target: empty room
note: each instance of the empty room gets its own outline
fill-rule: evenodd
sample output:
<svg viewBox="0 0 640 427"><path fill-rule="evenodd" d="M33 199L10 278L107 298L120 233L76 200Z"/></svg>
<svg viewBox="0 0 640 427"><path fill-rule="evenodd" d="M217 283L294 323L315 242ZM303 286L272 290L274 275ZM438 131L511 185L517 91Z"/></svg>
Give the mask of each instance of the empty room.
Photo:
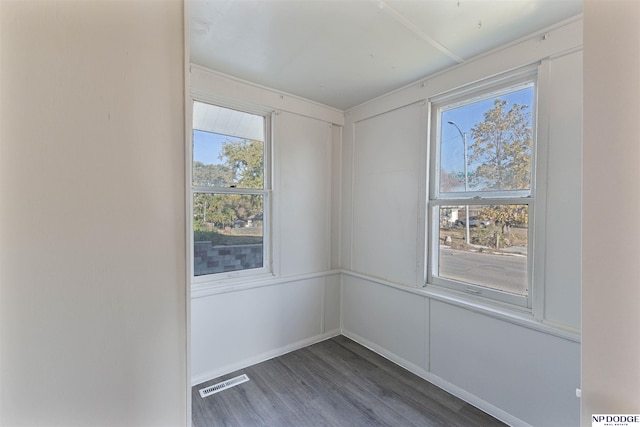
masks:
<svg viewBox="0 0 640 427"><path fill-rule="evenodd" d="M531 426L603 426L607 418L633 420L640 414L639 230L634 227L639 198L640 4L633 1L529 0L214 0L33 1L0 0L0 426Z"/></svg>

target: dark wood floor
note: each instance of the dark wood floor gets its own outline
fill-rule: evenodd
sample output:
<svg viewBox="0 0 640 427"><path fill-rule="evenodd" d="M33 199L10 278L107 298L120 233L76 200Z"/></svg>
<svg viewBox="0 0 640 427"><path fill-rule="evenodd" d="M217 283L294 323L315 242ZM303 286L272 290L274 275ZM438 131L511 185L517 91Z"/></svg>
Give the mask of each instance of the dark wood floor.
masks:
<svg viewBox="0 0 640 427"><path fill-rule="evenodd" d="M347 338L338 336L193 387L192 391L193 413L193 427L216 426L297 426L461 426L505 426L501 422ZM198 390L245 373L251 380L204 398L200 397Z"/></svg>

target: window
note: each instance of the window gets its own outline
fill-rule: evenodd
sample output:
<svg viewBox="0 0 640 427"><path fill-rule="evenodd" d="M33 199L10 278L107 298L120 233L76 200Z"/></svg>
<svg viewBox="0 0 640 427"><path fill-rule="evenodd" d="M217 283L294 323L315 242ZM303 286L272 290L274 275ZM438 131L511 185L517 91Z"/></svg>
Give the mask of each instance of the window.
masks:
<svg viewBox="0 0 640 427"><path fill-rule="evenodd" d="M268 271L268 246L265 240L268 221L269 195L266 162L268 126L267 117L234 110L195 101L193 105L193 133L192 138L191 187L193 239L193 276L203 278L223 278Z"/></svg>
<svg viewBox="0 0 640 427"><path fill-rule="evenodd" d="M535 82L530 78L477 92L434 102L432 109L432 144L430 176L429 219L430 253L428 279L429 284L518 306L531 307L532 222L534 198L535 118Z"/></svg>

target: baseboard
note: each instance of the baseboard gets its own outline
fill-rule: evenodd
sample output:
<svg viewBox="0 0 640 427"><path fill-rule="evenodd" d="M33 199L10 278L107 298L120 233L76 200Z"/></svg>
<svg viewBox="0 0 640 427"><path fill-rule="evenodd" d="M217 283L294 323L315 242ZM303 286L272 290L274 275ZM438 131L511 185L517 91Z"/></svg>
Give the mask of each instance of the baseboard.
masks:
<svg viewBox="0 0 640 427"><path fill-rule="evenodd" d="M194 386L247 367L285 354L325 340L341 334L340 328L293 343L289 344L232 364L223 366L191 378L191 385Z"/></svg>
<svg viewBox="0 0 640 427"><path fill-rule="evenodd" d="M358 335L344 329L340 332L345 336L360 344L396 364L404 368L418 376L475 407L512 427L532 427L531 425L495 406L483 400L463 389L429 372L423 368L408 361L370 341Z"/></svg>

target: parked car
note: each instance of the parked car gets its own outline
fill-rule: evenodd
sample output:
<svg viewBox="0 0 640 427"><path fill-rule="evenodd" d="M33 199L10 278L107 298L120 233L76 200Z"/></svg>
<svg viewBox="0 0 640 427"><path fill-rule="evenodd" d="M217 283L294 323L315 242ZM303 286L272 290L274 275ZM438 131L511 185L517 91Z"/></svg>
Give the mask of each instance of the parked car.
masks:
<svg viewBox="0 0 640 427"><path fill-rule="evenodd" d="M491 220L481 219L475 216L470 216L469 219L469 226L472 227L486 227L490 225L491 225ZM462 226L466 226L466 218L463 218L456 220L455 225Z"/></svg>

